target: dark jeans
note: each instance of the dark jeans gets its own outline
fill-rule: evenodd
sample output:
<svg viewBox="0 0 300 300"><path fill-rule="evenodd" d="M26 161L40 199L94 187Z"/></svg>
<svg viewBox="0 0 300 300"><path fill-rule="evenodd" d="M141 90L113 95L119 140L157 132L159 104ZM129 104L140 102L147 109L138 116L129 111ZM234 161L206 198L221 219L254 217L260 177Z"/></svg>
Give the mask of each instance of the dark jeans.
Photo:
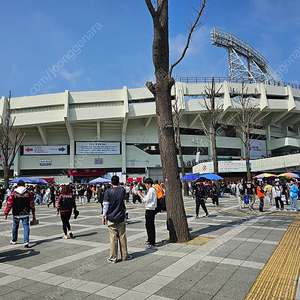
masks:
<svg viewBox="0 0 300 300"><path fill-rule="evenodd" d="M208 212L206 207L205 202L203 198L196 198L196 214L198 217L199 213L200 204L202 208L205 213L208 214Z"/></svg>
<svg viewBox="0 0 300 300"><path fill-rule="evenodd" d="M264 197L260 197L259 211L262 212L263 212L264 202Z"/></svg>
<svg viewBox="0 0 300 300"><path fill-rule="evenodd" d="M219 205L219 200L218 195L213 195L212 198L212 203L218 205Z"/></svg>
<svg viewBox="0 0 300 300"><path fill-rule="evenodd" d="M53 204L54 209L55 207L55 195L51 195L51 200L48 204L48 208L52 202Z"/></svg>
<svg viewBox="0 0 300 300"><path fill-rule="evenodd" d="M154 224L155 218L155 210L147 210L146 208L145 215L145 219L146 223L145 224L148 237L148 239L147 241L152 245L156 244L155 243L156 236L155 231L155 222Z"/></svg>
<svg viewBox="0 0 300 300"><path fill-rule="evenodd" d="M69 230L71 229L69 221L71 216L72 211L66 211L68 212L63 212L59 213L61 214L62 225L63 229L65 235L67 235L67 230L71 231Z"/></svg>
<svg viewBox="0 0 300 300"><path fill-rule="evenodd" d="M275 200L276 208L279 209L279 202L280 204L280 208L283 209L284 209L284 204L282 200L281 201L281 197L275 197Z"/></svg>

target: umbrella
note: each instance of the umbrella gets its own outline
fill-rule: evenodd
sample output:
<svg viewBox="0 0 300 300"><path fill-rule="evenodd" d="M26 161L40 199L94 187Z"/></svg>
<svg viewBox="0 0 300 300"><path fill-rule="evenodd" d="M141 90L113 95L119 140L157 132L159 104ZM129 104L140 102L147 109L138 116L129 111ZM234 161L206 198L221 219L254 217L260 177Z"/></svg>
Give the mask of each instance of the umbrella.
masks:
<svg viewBox="0 0 300 300"><path fill-rule="evenodd" d="M257 175L252 178L258 179L267 178L276 178L277 176L277 175L269 173L264 173Z"/></svg>
<svg viewBox="0 0 300 300"><path fill-rule="evenodd" d="M91 184L106 183L110 183L110 180L103 178L99 177L95 179L94 179L89 182Z"/></svg>
<svg viewBox="0 0 300 300"><path fill-rule="evenodd" d="M184 176L179 180L195 180L199 178L199 176L194 174L189 174Z"/></svg>
<svg viewBox="0 0 300 300"><path fill-rule="evenodd" d="M211 180L218 180L223 179L222 177L213 173L209 173L207 174L203 174L198 177L203 178L205 178Z"/></svg>
<svg viewBox="0 0 300 300"><path fill-rule="evenodd" d="M40 178L36 178L32 179L32 182L30 183L39 184L47 184L49 183L45 180Z"/></svg>
<svg viewBox="0 0 300 300"><path fill-rule="evenodd" d="M20 178L16 178L8 182L11 183L16 183L21 180L25 182L26 183L32 183L32 180L28 178L24 177L18 177Z"/></svg>
<svg viewBox="0 0 300 300"><path fill-rule="evenodd" d="M298 178L296 179L300 178L299 175L295 174L296 173L286 172L288 173L283 173L278 175L278 177L294 178Z"/></svg>

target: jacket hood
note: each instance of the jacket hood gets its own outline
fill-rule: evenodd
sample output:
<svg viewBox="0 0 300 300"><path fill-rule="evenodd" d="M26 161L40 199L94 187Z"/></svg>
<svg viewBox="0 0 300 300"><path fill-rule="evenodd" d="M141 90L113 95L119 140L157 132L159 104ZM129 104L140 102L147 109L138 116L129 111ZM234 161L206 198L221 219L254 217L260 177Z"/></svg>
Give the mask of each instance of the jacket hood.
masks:
<svg viewBox="0 0 300 300"><path fill-rule="evenodd" d="M22 194L26 192L26 188L22 186L20 186L16 189L15 190L16 192L20 194Z"/></svg>

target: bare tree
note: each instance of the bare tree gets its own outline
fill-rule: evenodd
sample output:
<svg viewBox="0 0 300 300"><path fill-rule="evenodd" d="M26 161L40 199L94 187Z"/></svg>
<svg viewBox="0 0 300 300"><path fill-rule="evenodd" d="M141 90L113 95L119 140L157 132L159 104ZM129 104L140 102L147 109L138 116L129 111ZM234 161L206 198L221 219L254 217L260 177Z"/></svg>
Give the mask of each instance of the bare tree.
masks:
<svg viewBox="0 0 300 300"><path fill-rule="evenodd" d="M185 176L185 163L184 163L182 150L181 143L180 130L180 126L181 112L179 107L178 106L178 99L175 94L175 100L173 105L172 105L174 113L175 113L174 119L175 137L175 144L178 151L178 153L180 161L180 165L182 177ZM188 196L188 186L186 181L185 180L183 185L184 191L184 196Z"/></svg>
<svg viewBox="0 0 300 300"><path fill-rule="evenodd" d="M184 57L189 46L193 31L201 25L200 19L206 4L206 0L201 5L201 9L197 12L197 16L194 22L190 22L189 31L186 44L182 54L178 60L170 66L169 63L169 31L168 0L159 0L153 1L149 0L145 0L148 9L151 15L153 22L154 33L152 49L152 54L155 71L156 83L147 82L146 85L155 98L156 104L157 125L161 159L166 192L167 219L169 231L170 242L184 242L190 240L190 236L186 217L180 185L180 180L178 170L178 165L174 135L174 130L172 117L171 94L171 89L176 81L172 76L172 72L175 66L179 64Z"/></svg>
<svg viewBox="0 0 300 300"><path fill-rule="evenodd" d="M247 180L251 180L250 155L251 145L254 140L260 138L260 134L255 137L255 133L257 126L261 123L261 119L257 117L259 113L259 105L258 101L254 98L248 95L246 86L243 81L241 91L238 96L234 100L234 107L237 113L233 119L235 124L235 129L243 144L245 148L245 155L247 174Z"/></svg>
<svg viewBox="0 0 300 300"><path fill-rule="evenodd" d="M18 150L24 138L26 133L22 133L18 127L13 135L13 129L15 118L11 119L11 113L12 113L10 105L11 97L11 90L8 98L4 98L5 103L4 106L4 110L3 114L0 118L1 123L0 126L0 131L2 139L0 141L1 158L0 163L4 173L5 189L9 188L8 187L9 179L9 171L12 165Z"/></svg>
<svg viewBox="0 0 300 300"><path fill-rule="evenodd" d="M212 146L213 158L214 173L218 175L218 160L216 140L217 135L218 131L218 123L221 117L223 107L223 103L218 101L217 97L221 88L221 86L216 92L215 81L213 77L212 79L211 87L205 87L204 103L203 105L209 113L209 122L206 122L202 115L199 112L199 118L203 128L203 130L206 136L211 142Z"/></svg>

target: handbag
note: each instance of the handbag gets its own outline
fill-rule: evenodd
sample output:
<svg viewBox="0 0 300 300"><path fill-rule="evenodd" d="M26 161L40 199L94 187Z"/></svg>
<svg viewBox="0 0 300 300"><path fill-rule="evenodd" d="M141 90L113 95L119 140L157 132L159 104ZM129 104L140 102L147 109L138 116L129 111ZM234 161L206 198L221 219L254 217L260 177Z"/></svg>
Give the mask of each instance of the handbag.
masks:
<svg viewBox="0 0 300 300"><path fill-rule="evenodd" d="M39 224L39 220L35 218L37 217L34 216L32 220L31 222L30 220L30 225L38 225Z"/></svg>
<svg viewBox="0 0 300 300"><path fill-rule="evenodd" d="M244 197L244 202L245 204L249 204L249 197L250 196L246 195Z"/></svg>
<svg viewBox="0 0 300 300"><path fill-rule="evenodd" d="M284 195L282 195L281 198L282 201L285 201L286 200L286 196Z"/></svg>

